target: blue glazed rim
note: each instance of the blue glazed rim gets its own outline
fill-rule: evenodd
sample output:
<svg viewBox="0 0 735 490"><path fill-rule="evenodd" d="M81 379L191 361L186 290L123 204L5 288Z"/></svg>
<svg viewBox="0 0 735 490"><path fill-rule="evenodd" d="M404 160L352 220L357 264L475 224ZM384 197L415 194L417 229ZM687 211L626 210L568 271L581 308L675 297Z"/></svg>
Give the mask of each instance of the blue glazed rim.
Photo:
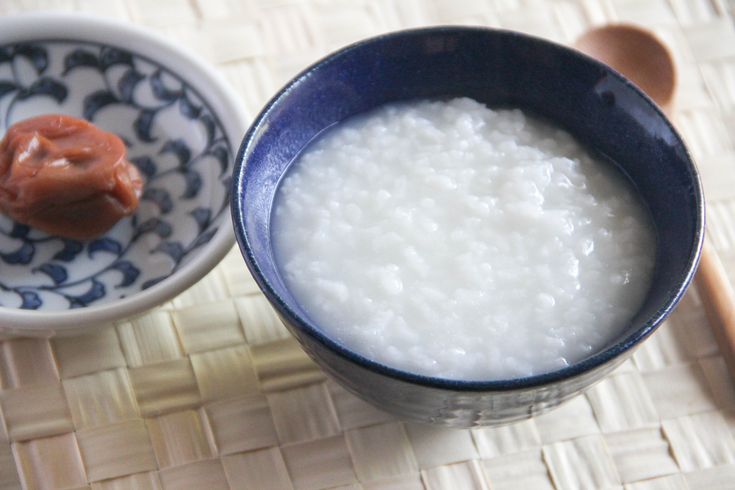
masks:
<svg viewBox="0 0 735 490"><path fill-rule="evenodd" d="M336 354L368 370L400 381L432 388L468 392L511 391L532 388L559 382L580 376L601 367L632 348L651 335L676 307L693 279L697 268L704 239L705 208L700 176L687 149L678 133L667 118L653 101L635 85L617 71L589 56L575 50L541 38L508 30L478 27L456 26L440 26L424 28L401 30L365 39L349 45L324 57L302 71L284 86L265 106L255 119L245 135L237 155L233 172L233 190L231 194L231 208L236 238L247 266L261 290L284 318L298 329ZM256 135L262 130L264 122L291 90L318 69L348 55L354 50L368 45L406 36L454 33L492 33L517 39L549 49L566 51L570 55L604 69L630 89L638 94L659 115L681 146L686 157L685 163L693 184L697 219L694 245L687 260L687 266L678 282L679 286L671 292L663 307L627 337L599 352L572 365L550 372L526 377L485 381L465 381L421 375L390 367L365 357L343 346L320 331L314 324L298 315L278 294L262 273L251 247L244 226L243 178L246 165L245 156L253 145Z"/></svg>

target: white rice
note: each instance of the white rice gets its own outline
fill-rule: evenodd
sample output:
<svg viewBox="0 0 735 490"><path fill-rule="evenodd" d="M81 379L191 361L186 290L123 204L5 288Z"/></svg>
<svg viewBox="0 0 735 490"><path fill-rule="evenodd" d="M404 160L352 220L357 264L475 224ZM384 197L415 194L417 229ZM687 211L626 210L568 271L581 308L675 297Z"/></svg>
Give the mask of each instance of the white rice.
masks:
<svg viewBox="0 0 735 490"><path fill-rule="evenodd" d="M286 283L311 319L328 335L366 357L409 372L451 379L496 380L539 374L567 366L599 350L618 334L639 308L651 283L655 238L648 213L628 183L611 164L598 161L565 132L525 116L520 110L492 110L468 98L445 101L428 101L386 106L338 125L309 147L286 175L276 197L272 235L276 259Z"/></svg>

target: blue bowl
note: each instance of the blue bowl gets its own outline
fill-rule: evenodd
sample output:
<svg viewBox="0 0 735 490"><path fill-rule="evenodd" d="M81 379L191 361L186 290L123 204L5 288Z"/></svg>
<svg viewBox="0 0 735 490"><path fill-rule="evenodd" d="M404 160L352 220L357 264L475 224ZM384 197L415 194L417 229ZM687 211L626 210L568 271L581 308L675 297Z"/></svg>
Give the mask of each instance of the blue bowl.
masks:
<svg viewBox="0 0 735 490"><path fill-rule="evenodd" d="M468 27L441 27L397 32L359 42L330 55L301 73L270 101L245 136L236 161L232 207L237 239L249 269L280 317L315 361L347 389L378 407L404 418L459 427L507 422L538 414L583 391L628 358L638 344L653 333L681 299L696 269L704 232L704 203L698 173L682 141L662 112L634 85L612 69L576 51L549 42L513 32ZM351 116L394 101L419 98L445 98L465 95L491 106L512 106L537 114L568 130L580 141L610 158L629 177L650 209L657 230L656 261L653 284L641 309L616 339L600 351L564 369L525 378L491 381L460 381L422 376L389 367L361 356L330 338L307 316L284 284L274 259L270 231L271 208L279 182L299 153L323 130Z"/></svg>

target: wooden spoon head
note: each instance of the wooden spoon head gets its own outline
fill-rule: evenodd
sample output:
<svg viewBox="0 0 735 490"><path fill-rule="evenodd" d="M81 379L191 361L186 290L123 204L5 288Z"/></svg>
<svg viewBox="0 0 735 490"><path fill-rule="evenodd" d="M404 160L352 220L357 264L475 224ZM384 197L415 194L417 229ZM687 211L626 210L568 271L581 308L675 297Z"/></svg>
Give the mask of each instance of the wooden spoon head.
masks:
<svg viewBox="0 0 735 490"><path fill-rule="evenodd" d="M676 69L671 53L659 38L651 32L642 28L625 24L613 24L589 30L575 42L575 48L607 64L631 80L657 103L667 113L671 112L676 86Z"/></svg>

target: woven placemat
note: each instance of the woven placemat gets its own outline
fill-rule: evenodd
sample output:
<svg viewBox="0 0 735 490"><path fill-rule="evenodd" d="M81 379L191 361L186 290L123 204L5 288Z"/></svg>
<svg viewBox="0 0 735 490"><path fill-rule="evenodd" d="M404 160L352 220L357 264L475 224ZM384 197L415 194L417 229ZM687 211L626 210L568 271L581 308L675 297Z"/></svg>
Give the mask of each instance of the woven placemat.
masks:
<svg viewBox="0 0 735 490"><path fill-rule="evenodd" d="M245 269L238 252L234 251L206 278L173 301L138 318L98 328L94 334L69 338L7 340L0 343L0 489L74 489L415 489L735 489L735 390L705 319L696 291L692 289L671 319L624 366L588 392L550 414L505 427L470 430L448 430L403 423L372 408L326 379L279 323ZM298 70L329 51L360 38L405 27L449 23L503 26L570 43L590 25L627 20L653 28L673 49L681 72L677 122L703 172L709 203L710 231L726 264L735 273L735 33L726 0L473 0L349 0L0 0L0 14L42 8L86 11L130 20L162 33L217 65L241 95L252 117L275 90Z"/></svg>

